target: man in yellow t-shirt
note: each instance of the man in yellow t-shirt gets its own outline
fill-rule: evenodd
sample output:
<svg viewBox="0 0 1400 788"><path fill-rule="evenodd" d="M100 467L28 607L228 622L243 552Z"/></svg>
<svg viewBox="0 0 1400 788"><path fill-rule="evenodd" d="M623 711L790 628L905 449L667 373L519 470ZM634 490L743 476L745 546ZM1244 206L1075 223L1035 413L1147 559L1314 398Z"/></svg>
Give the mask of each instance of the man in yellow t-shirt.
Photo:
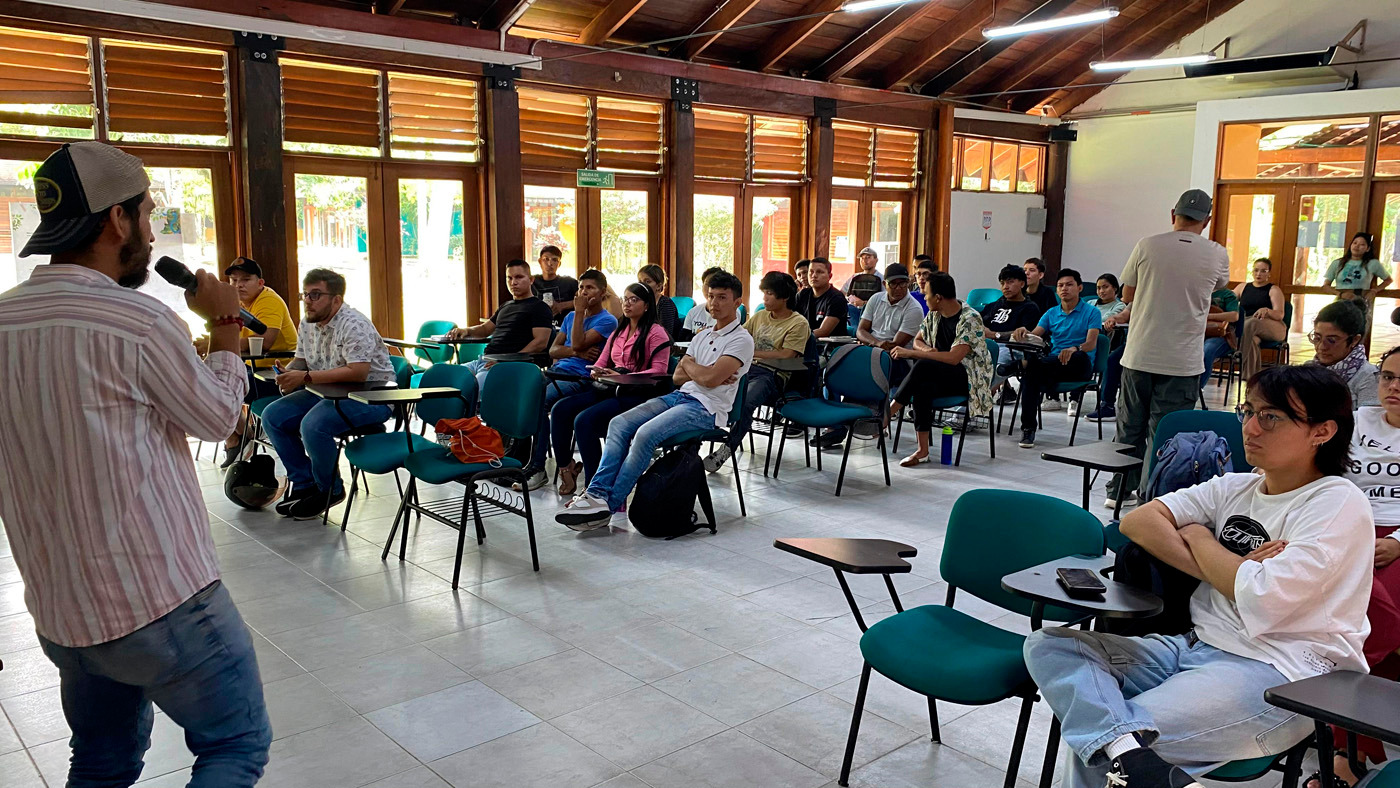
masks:
<svg viewBox="0 0 1400 788"><path fill-rule="evenodd" d="M297 327L283 298L265 285L259 264L250 258L238 257L223 272L237 290L242 306L266 326L263 338L263 352L294 351L298 342ZM248 393L244 403L249 403L261 397L274 396L279 393L275 385L252 378L252 367L266 368L274 365L273 361L250 362ZM237 449L241 442L242 419L237 430L226 442L224 468L236 460ZM257 335L245 326L241 332L240 351L246 353L248 349L248 338Z"/></svg>

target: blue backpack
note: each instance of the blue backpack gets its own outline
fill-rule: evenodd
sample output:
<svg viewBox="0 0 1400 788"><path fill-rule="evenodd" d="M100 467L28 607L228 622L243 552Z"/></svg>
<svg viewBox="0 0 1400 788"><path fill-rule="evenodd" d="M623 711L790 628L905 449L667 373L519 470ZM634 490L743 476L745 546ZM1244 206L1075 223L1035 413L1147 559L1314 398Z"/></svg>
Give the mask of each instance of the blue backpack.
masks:
<svg viewBox="0 0 1400 788"><path fill-rule="evenodd" d="M1227 473L1231 466L1231 456L1228 441L1211 431L1177 433L1158 450L1146 487L1144 503L1162 495L1196 485Z"/></svg>

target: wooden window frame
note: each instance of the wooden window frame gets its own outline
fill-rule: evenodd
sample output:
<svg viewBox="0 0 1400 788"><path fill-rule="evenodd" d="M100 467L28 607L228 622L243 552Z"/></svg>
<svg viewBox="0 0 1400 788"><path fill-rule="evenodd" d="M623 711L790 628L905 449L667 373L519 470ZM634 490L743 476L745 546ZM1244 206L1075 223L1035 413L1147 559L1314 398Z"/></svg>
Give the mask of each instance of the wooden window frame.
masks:
<svg viewBox="0 0 1400 788"><path fill-rule="evenodd" d="M959 133L954 135L954 144L951 151L954 158L952 170L954 174L951 190L975 193L1037 195L1045 195L1045 184L1046 164L1049 146L1044 144L1004 138ZM992 164L994 149L997 144L1015 146L1016 150L1015 162L1012 167L1012 176L1011 187L1008 191L995 191L991 189ZM967 189L962 187L962 181L966 170L966 148L969 141L987 142L987 150L983 163L983 189ZM1020 153L1022 148L1037 148L1040 152L1037 165L1038 177L1035 191L1025 192L1019 191L1020 177Z"/></svg>

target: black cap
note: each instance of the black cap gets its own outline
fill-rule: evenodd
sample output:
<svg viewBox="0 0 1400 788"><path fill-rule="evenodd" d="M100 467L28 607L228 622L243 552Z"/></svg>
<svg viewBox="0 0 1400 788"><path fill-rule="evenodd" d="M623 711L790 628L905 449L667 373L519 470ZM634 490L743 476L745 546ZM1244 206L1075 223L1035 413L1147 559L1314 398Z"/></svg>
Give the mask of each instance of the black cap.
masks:
<svg viewBox="0 0 1400 788"><path fill-rule="evenodd" d="M886 266L884 274L884 278L886 282L891 282L903 280L907 281L910 277L907 268L902 264L896 263L892 263Z"/></svg>
<svg viewBox="0 0 1400 788"><path fill-rule="evenodd" d="M224 276L230 276L236 271L245 273L260 279L264 278L258 263L250 258L244 257L239 257L229 266L224 271Z"/></svg>
<svg viewBox="0 0 1400 788"><path fill-rule="evenodd" d="M102 222L111 207L143 193L149 189L149 180L139 159L106 144L94 142L65 144L42 163L34 175L35 200L41 216L39 227L20 252L20 258L36 254L55 254L67 251L82 243Z"/></svg>

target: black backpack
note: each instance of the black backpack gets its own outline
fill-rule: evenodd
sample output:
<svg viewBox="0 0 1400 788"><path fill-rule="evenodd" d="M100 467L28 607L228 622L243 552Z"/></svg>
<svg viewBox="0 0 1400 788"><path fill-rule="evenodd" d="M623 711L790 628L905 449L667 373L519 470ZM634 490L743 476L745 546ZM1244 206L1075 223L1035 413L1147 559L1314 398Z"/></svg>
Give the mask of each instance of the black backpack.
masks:
<svg viewBox="0 0 1400 788"><path fill-rule="evenodd" d="M691 533L702 528L708 528L711 533L716 533L715 519L702 461L693 447L687 446L666 453L654 462L638 480L634 495L627 508L629 520L639 533L648 537L670 539ZM709 522L700 523L694 510L697 496Z"/></svg>
<svg viewBox="0 0 1400 788"><path fill-rule="evenodd" d="M226 497L232 502L248 510L258 510L264 508L277 497L281 489L276 473L275 460L268 454L256 454L246 460L237 461L226 470L224 488Z"/></svg>

